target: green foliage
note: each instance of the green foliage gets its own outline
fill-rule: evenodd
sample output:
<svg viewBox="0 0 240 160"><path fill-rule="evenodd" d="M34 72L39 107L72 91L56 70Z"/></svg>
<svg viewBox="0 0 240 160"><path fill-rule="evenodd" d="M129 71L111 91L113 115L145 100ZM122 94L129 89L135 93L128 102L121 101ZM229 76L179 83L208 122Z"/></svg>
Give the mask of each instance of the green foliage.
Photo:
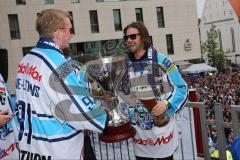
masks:
<svg viewBox="0 0 240 160"><path fill-rule="evenodd" d="M208 39L204 42L201 45L201 47L202 53L206 53L209 60L210 65L211 65L218 68L219 70L223 70L224 68L225 61L224 52L221 48L220 49L217 42L218 36L218 32L215 25L212 25L209 32L208 33Z"/></svg>

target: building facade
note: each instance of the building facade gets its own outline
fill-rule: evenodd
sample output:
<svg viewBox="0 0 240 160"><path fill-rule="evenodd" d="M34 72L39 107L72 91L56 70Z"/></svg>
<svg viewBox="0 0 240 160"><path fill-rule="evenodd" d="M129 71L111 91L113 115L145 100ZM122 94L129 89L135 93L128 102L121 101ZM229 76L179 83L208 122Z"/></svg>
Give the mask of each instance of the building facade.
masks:
<svg viewBox="0 0 240 160"><path fill-rule="evenodd" d="M200 27L200 33L201 41L204 42L207 40L208 36L208 32L209 32L212 25L215 25L218 32L218 44L219 48L222 48L225 53L225 56L228 61L232 63L239 64L240 64L240 31L240 23L239 18L240 16L239 11L237 12L232 8L239 8L240 4L240 1L232 0L206 0L201 20ZM206 58L206 54L204 57Z"/></svg>
<svg viewBox="0 0 240 160"><path fill-rule="evenodd" d="M200 47L198 29L197 13L196 8L196 2L192 0L170 0L166 1L160 0L13 0L3 1L0 1L0 47L8 50L8 85L12 94L15 90L15 78L19 62L29 49L35 45L38 39L38 35L35 29L35 23L38 13L45 9L50 8L61 9L70 12L73 18L73 31L75 35L71 41L71 46L74 54L90 54L98 56L103 55L109 55L121 51L123 34L122 29L128 24L134 21L143 21L149 30L152 41L155 48L168 56L175 61L200 58Z"/></svg>

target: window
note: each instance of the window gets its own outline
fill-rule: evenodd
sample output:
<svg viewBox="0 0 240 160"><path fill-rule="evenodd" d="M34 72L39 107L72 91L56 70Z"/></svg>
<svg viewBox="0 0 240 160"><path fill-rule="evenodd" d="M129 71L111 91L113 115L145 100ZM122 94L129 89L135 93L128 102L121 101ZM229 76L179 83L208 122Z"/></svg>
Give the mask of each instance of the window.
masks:
<svg viewBox="0 0 240 160"><path fill-rule="evenodd" d="M113 9L113 13L114 23L115 31L121 31L122 29L121 14L120 9Z"/></svg>
<svg viewBox="0 0 240 160"><path fill-rule="evenodd" d="M167 50L168 55L173 55L174 53L173 37L172 34L167 34L166 36Z"/></svg>
<svg viewBox="0 0 240 160"><path fill-rule="evenodd" d="M218 31L219 45L220 49L222 49L222 41L221 30L219 28Z"/></svg>
<svg viewBox="0 0 240 160"><path fill-rule="evenodd" d="M80 3L80 0L71 0L71 3Z"/></svg>
<svg viewBox="0 0 240 160"><path fill-rule="evenodd" d="M54 4L54 0L44 0L44 4Z"/></svg>
<svg viewBox="0 0 240 160"><path fill-rule="evenodd" d="M69 15L70 14L72 18L71 22L72 26L71 33L74 34L75 34L74 23L73 19L73 15L71 11L69 11Z"/></svg>
<svg viewBox="0 0 240 160"><path fill-rule="evenodd" d="M23 47L22 49L23 55L24 57L27 53L28 55L28 52L34 47L32 46L30 47Z"/></svg>
<svg viewBox="0 0 240 160"><path fill-rule="evenodd" d="M0 48L0 72L5 81L7 81L9 73L8 75L8 73L9 69L7 68L11 68L7 66L10 66L10 63L8 63L8 58L9 60L8 54L9 56L8 51L8 50L4 48ZM2 101L2 97L1 95L1 99ZM1 157L3 157L2 155Z"/></svg>
<svg viewBox="0 0 240 160"><path fill-rule="evenodd" d="M206 32L206 36L209 40L209 31Z"/></svg>
<svg viewBox="0 0 240 160"><path fill-rule="evenodd" d="M9 23L10 33L11 39L19 39L21 38L20 33L19 23L18 19L18 15L16 14L10 14L9 16L8 14L8 19Z"/></svg>
<svg viewBox="0 0 240 160"><path fill-rule="evenodd" d="M164 16L163 7L159 7L155 8L157 9L157 14L158 28L164 28L165 27Z"/></svg>
<svg viewBox="0 0 240 160"><path fill-rule="evenodd" d="M142 21L143 23L143 15L142 8L135 8L136 16L136 21Z"/></svg>
<svg viewBox="0 0 240 160"><path fill-rule="evenodd" d="M125 46L122 40L123 39L108 39L108 40L90 41L86 42L82 42L81 45L81 50L85 52L84 54L89 54L93 56L100 57L105 56L109 56L118 54L122 54L124 50L126 50ZM80 45L79 43L78 45Z"/></svg>
<svg viewBox="0 0 240 160"><path fill-rule="evenodd" d="M235 37L234 30L235 29L231 28L231 32L232 44L232 52L235 52Z"/></svg>
<svg viewBox="0 0 240 160"><path fill-rule="evenodd" d="M91 10L90 12L89 10L90 17L90 21L91 29L92 33L99 33L99 29L98 20L97 10Z"/></svg>
<svg viewBox="0 0 240 160"><path fill-rule="evenodd" d="M25 5L26 4L26 0L16 0L16 4L19 5Z"/></svg>

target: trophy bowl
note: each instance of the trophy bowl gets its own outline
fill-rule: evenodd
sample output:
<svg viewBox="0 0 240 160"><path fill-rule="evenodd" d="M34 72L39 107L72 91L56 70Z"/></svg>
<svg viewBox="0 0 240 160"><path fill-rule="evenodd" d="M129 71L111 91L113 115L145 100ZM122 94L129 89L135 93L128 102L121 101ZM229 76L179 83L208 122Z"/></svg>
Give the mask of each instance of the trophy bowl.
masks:
<svg viewBox="0 0 240 160"><path fill-rule="evenodd" d="M100 107L107 111L109 120L104 130L100 135L100 139L101 141L109 143L122 141L130 138L134 136L136 132L134 128L131 125L130 119L127 115L120 111L119 106L118 94L117 94L121 80L126 70L127 60L126 56L122 55L116 55L118 56L107 57L89 61L86 64L87 74L89 79L90 85L89 89L91 94L96 101L100 101L101 103Z"/></svg>

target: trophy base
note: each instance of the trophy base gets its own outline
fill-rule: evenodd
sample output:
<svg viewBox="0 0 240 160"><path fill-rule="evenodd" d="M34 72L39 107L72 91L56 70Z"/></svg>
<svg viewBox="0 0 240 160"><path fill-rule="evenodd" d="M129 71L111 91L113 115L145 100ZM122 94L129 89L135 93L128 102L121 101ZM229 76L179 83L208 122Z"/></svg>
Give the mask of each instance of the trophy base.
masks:
<svg viewBox="0 0 240 160"><path fill-rule="evenodd" d="M104 142L109 143L119 142L131 138L136 134L136 131L131 125L130 119L128 122L118 126L106 126L106 127L101 135L100 133L100 140Z"/></svg>

